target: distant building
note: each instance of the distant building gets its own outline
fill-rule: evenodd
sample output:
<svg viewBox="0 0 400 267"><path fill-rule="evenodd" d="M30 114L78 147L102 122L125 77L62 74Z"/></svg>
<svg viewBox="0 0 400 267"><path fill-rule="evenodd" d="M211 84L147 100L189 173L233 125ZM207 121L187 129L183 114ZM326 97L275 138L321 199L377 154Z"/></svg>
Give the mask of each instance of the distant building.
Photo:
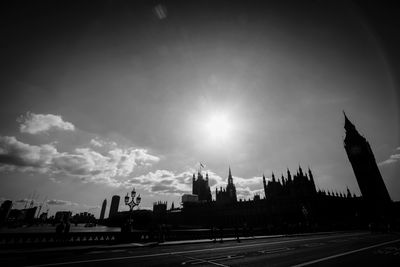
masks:
<svg viewBox="0 0 400 267"><path fill-rule="evenodd" d="M20 224L33 224L35 218L36 210L37 212L37 207L30 207L32 208L16 209L12 209L9 214L8 218L8 222Z"/></svg>
<svg viewBox="0 0 400 267"><path fill-rule="evenodd" d="M105 198L104 201L103 200L100 216L100 220L104 220L106 207L107 205L107 201Z"/></svg>
<svg viewBox="0 0 400 267"><path fill-rule="evenodd" d="M182 201L183 205L185 203L197 203L198 201L198 197L197 195L189 194L183 194L182 197Z"/></svg>
<svg viewBox="0 0 400 267"><path fill-rule="evenodd" d="M5 200L2 204L0 208L0 225L6 222L8 218L10 212L12 208L12 201L10 200Z"/></svg>
<svg viewBox="0 0 400 267"><path fill-rule="evenodd" d="M218 192L218 188L216 188L216 202L221 204L232 203L237 202L237 199L236 188L233 182L233 178L231 173L231 169L229 166L228 183L225 190L224 188L223 190L222 186Z"/></svg>
<svg viewBox="0 0 400 267"><path fill-rule="evenodd" d="M55 215L55 221L58 222L67 221L71 218L72 214L72 212L70 211L57 211Z"/></svg>
<svg viewBox="0 0 400 267"><path fill-rule="evenodd" d="M153 214L157 215L155 216L165 214L167 210L167 202L163 202L160 201L153 203Z"/></svg>
<svg viewBox="0 0 400 267"><path fill-rule="evenodd" d="M39 219L41 222L45 222L48 218L48 212L44 212L40 214Z"/></svg>
<svg viewBox="0 0 400 267"><path fill-rule="evenodd" d="M92 223L96 222L94 215L88 212L80 212L82 213L77 214L79 213L75 214L72 218L72 221L75 223Z"/></svg>
<svg viewBox="0 0 400 267"><path fill-rule="evenodd" d="M204 179L201 172L199 170L198 175L196 180L195 174L193 174L192 183L192 194L198 196L198 200L201 202L211 202L212 200L211 191L209 186L209 182L208 173L206 174L206 178Z"/></svg>
<svg viewBox="0 0 400 267"><path fill-rule="evenodd" d="M346 131L346 135L344 141L344 146L358 183L363 199L367 202L369 206L373 208L375 212L379 212L383 207L387 206L392 202L378 167L372 150L366 138L360 135L351 121L347 117L345 113L345 123L344 127Z"/></svg>
<svg viewBox="0 0 400 267"><path fill-rule="evenodd" d="M114 216L118 213L119 204L120 200L120 196L116 195L115 194L112 198L111 205L110 204L109 218L110 218Z"/></svg>

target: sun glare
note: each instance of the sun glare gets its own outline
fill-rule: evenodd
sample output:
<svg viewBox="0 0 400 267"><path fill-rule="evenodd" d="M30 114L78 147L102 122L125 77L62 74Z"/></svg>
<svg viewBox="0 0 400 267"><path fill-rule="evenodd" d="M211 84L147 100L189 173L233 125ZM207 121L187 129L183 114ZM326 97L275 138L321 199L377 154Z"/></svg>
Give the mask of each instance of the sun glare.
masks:
<svg viewBox="0 0 400 267"><path fill-rule="evenodd" d="M214 141L218 141L216 142L223 141L228 141L232 129L232 125L230 120L227 114L219 113L210 116L208 120L206 121L206 125L205 129L207 134L213 142Z"/></svg>

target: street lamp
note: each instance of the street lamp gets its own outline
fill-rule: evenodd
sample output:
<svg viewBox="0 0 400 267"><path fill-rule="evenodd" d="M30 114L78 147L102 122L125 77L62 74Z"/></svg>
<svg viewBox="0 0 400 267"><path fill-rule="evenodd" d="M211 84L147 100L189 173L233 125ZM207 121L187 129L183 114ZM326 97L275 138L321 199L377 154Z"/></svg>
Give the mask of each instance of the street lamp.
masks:
<svg viewBox="0 0 400 267"><path fill-rule="evenodd" d="M128 192L124 199L125 200L125 204L129 206L130 207L130 211L132 211L134 207L139 205L141 201L140 193L136 198L136 202L135 200L136 192L134 187L133 190L131 192L131 202L130 199L129 194Z"/></svg>
<svg viewBox="0 0 400 267"><path fill-rule="evenodd" d="M132 218L131 220L132 214L132 212L134 207L139 205L141 201L140 193L136 198L136 200L135 201L136 192L134 187L133 190L131 192L131 201L128 192L124 199L125 204L129 206L130 210L129 215L128 228L128 232L131 232L132 222Z"/></svg>

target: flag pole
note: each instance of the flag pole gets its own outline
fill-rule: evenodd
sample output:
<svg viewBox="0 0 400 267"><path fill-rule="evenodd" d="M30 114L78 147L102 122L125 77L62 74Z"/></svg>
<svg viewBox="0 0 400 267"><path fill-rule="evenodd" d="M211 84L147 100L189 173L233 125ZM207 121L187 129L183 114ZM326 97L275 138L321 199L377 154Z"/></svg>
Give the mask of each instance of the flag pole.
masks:
<svg viewBox="0 0 400 267"><path fill-rule="evenodd" d="M204 166L200 161L199 164L199 173L201 173L201 168L204 168Z"/></svg>

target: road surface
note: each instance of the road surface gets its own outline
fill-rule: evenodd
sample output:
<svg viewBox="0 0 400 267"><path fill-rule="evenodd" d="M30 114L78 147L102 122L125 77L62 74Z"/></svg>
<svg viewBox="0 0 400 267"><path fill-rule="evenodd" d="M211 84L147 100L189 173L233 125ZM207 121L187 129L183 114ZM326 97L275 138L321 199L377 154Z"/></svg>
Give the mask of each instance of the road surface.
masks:
<svg viewBox="0 0 400 267"><path fill-rule="evenodd" d="M121 266L249 266L332 266L400 266L400 234L395 233L385 234L374 234L362 232L356 233L347 233L298 236L243 240L239 243L233 240L220 243L209 242L186 244L146 246L142 247L134 246L125 246L95 247L83 249L72 249L24 251L12 251L0 254L0 266L110 266L114 267Z"/></svg>

